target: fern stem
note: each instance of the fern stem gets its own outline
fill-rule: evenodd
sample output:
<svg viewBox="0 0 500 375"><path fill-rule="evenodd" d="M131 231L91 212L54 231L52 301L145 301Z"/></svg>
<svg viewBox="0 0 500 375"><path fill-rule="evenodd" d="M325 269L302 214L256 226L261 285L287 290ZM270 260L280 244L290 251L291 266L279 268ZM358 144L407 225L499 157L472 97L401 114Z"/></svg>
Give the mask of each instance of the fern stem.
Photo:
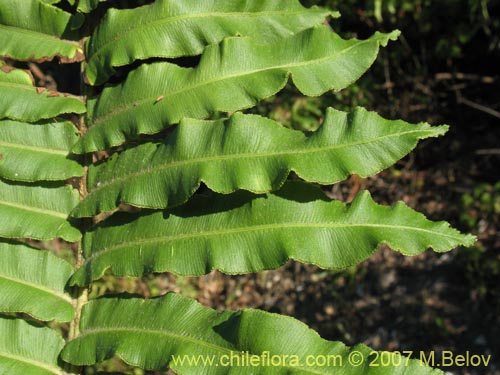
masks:
<svg viewBox="0 0 500 375"><path fill-rule="evenodd" d="M75 314L75 318L71 321L68 336L68 342L79 336L80 332L79 328L80 324L81 314L83 306L88 302L88 287L83 288L75 288L73 300L76 313ZM92 161L92 156L88 154L83 156L84 174L79 181L78 188L81 201L87 196L87 184L88 166ZM77 269L82 266L85 260L83 254L83 237L79 242L75 252L75 266ZM81 63L80 78L80 88L81 94L87 94L87 89L83 80L83 76L86 66L85 61ZM85 116L81 115L78 122L78 127L82 137L88 129L85 122ZM71 368L71 374L85 374L85 367ZM90 226L88 220L82 220L81 223L80 228L84 233L89 226Z"/></svg>

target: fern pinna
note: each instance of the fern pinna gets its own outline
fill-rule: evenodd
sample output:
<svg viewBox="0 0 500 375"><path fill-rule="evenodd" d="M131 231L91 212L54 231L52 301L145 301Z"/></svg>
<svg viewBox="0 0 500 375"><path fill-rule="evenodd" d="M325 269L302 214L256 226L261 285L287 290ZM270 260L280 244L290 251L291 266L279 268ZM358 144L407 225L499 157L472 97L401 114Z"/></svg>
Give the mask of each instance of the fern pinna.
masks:
<svg viewBox="0 0 500 375"><path fill-rule="evenodd" d="M473 236L461 234L443 222L432 222L400 202L392 207L376 204L368 192L361 192L351 205L328 199L317 185L334 184L356 174L369 177L392 165L412 150L419 140L444 134L448 127L388 120L359 107L347 113L329 107L318 130L309 134L283 127L273 120L244 112L291 83L305 96L317 96L331 90L340 90L355 82L373 63L380 48L397 39L399 32L378 33L365 40L340 38L325 23L339 14L319 7L305 8L296 0L160 0L130 9L114 9L124 2L97 0L0 0L0 248L0 374L61 374L94 373L91 366L115 356L139 368L159 372L170 368L180 374L403 374L441 374L413 359L402 358L383 368L370 366L370 349L362 344L352 347L322 339L298 320L256 310L217 312L176 293L150 299L121 295L87 299L89 288L105 274L133 277L159 272L196 276L216 270L233 275L277 268L290 260L311 263L327 269L345 269L371 256L382 243L406 255L416 255L430 248L442 252L475 242ZM40 62L53 60L82 66L82 97L36 87L23 62ZM178 57L200 56L195 67L180 66ZM178 360L188 358L216 358L202 364Z"/></svg>

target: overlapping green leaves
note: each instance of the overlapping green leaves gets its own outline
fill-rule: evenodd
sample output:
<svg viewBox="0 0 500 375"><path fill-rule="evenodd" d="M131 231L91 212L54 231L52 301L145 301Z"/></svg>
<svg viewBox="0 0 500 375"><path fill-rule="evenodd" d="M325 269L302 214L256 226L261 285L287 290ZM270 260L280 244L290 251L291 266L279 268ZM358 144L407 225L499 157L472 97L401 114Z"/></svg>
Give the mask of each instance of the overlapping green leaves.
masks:
<svg viewBox="0 0 500 375"><path fill-rule="evenodd" d="M81 61L83 57L83 50L77 41L62 39L65 35L69 33L74 25L75 20L71 14L51 5L47 1L39 0L1 0L0 5L0 56L9 57L20 60L33 60L40 61L51 60L56 56L60 57L62 61Z"/></svg>
<svg viewBox="0 0 500 375"><path fill-rule="evenodd" d="M87 365L100 362L115 355L132 365L151 370L164 371L169 367L180 374L199 374L202 368L204 374L218 375L231 373L246 374L334 374L341 370L344 375L381 374L379 367L370 367L368 358L372 350L362 344L350 348L341 343L325 340L301 322L291 318L250 309L240 311L219 313L203 306L190 299L172 293L162 298L146 300L138 299L104 299L91 302L84 307L81 323L82 334L63 349L62 358L72 364ZM439 371L424 366L419 360L400 359L400 366L384 367L383 374L390 375L409 373L414 375L443 374ZM351 364L348 356L354 351L359 352L360 360L358 366ZM323 364L313 358L336 359L336 366ZM203 367L188 360L207 360ZM251 356L259 357L249 362ZM273 357L273 365L268 365ZM239 366L235 364L238 356Z"/></svg>
<svg viewBox="0 0 500 375"><path fill-rule="evenodd" d="M32 122L40 120L53 118L61 114L70 113L76 113L80 114L86 111L85 106L80 98L75 97L61 93L34 87L32 78L30 74L24 70L9 68L0 61L0 94L2 99L0 102L0 119L9 119Z"/></svg>
<svg viewBox="0 0 500 375"><path fill-rule="evenodd" d="M223 40L220 44L207 47L197 68L183 68L171 63L161 63L147 64L130 73L124 83L106 87L100 96L88 101L90 128L75 148L75 152L90 152L116 146L139 134L150 134L158 132L168 125L177 123L184 117L205 118L215 111L229 112L253 106L260 100L270 96L282 89L291 76L296 87L305 95L316 96L332 89L342 89L357 80L372 64L380 47L397 38L399 32L384 34L378 33L366 40L344 40L326 27L316 27L302 32L273 44L262 44L250 38L230 38Z"/></svg>
<svg viewBox="0 0 500 375"><path fill-rule="evenodd" d="M277 192L257 197L244 191L227 196L195 197L187 204L173 211L145 213L137 217L129 215L115 215L86 234L84 241L86 261L71 280L71 284L85 285L101 277L108 268L115 276L140 276L145 273L158 272L171 272L183 275L203 275L215 269L231 274L239 274L277 268L290 259L317 265L322 268L341 269L356 264L370 257L383 242L406 255L416 255L430 247L439 252L450 250L460 245L472 245L474 237L461 234L444 222L432 222L400 202L393 207L380 206L375 203L367 192L361 193L349 207L339 201L328 201L320 190L304 183L289 183Z"/></svg>
<svg viewBox="0 0 500 375"><path fill-rule="evenodd" d="M135 60L156 57L168 58L197 55L209 44L216 44L226 37L238 35L248 36L270 42L322 23L328 15L336 15L333 12L315 7L308 9L301 6L298 0L247 0L213 1L185 0L181 2L174 0L158 0L153 4L135 9L127 10L110 9L90 40L87 46L88 63L86 75L91 84L102 84L115 72L114 68L130 64Z"/></svg>
<svg viewBox="0 0 500 375"><path fill-rule="evenodd" d="M112 211L121 202L140 207L155 208L167 208L186 202L203 181L213 191L227 194L239 189L262 193L277 189L282 185L291 170L307 181L325 184L333 184L355 173L364 177L372 175L393 164L413 149L419 139L442 135L447 127L431 127L427 124L412 125L401 121L387 121L375 113L358 108L351 113L341 112L330 108L327 112L322 126L309 137L301 132L284 128L276 122L259 116L236 114L229 119L208 122L199 120L185 119L164 144L145 144L112 157L89 171L88 195L72 213L77 216L91 216L101 211Z"/></svg>
<svg viewBox="0 0 500 375"><path fill-rule="evenodd" d="M16 181L25 181L29 182L49 180L49 181L64 180L76 176L82 176L84 172L83 167L76 161L69 158L70 149L78 138L76 128L69 122L47 122L36 124L32 124L9 120L0 121L0 177Z"/></svg>
<svg viewBox="0 0 500 375"><path fill-rule="evenodd" d="M10 184L0 179L0 237L9 238L29 238L45 240L59 237L71 242L79 241L81 234L67 219L69 214L79 201L79 195L77 191L69 186L58 187L54 185L39 186L23 184Z"/></svg>
<svg viewBox="0 0 500 375"><path fill-rule="evenodd" d="M47 251L36 250L20 244L0 242L0 259L2 259L0 266L0 312L23 312L39 320L48 321L52 320L61 321L69 321L73 319L75 313L70 296L63 292L66 284L73 272L71 265Z"/></svg>
<svg viewBox="0 0 500 375"><path fill-rule="evenodd" d="M52 118L65 113L85 113L85 106L79 98L69 96L34 87L31 75L23 70L10 68L0 61L0 119L10 119L0 121L0 177L14 181L33 182L45 180L63 180L73 176L82 175L83 169L78 163L67 158L69 149L77 139L75 129L70 123L57 121L39 121ZM78 241L82 234L67 221L69 213L79 201L79 193L68 186L64 187L54 184L31 185L22 183L15 184L6 180L0 179L0 237L9 238L30 238L44 240L60 237L68 241ZM38 121L34 124L24 123Z"/></svg>
<svg viewBox="0 0 500 375"><path fill-rule="evenodd" d="M12 375L64 375L63 371L58 365L58 357L64 345L64 341L56 332L49 328L35 326L22 320L8 319L2 318L0 321L0 373Z"/></svg>
<svg viewBox="0 0 500 375"><path fill-rule="evenodd" d="M68 215L80 199L77 191L60 183L47 183L46 180L61 180L83 175L83 166L67 157L77 137L75 127L70 123L55 119L58 115L86 112L82 98L36 87L29 71L12 68L0 59L0 172L0 238L26 238L40 240L59 238L73 242L81 239L81 233L68 220ZM74 270L69 264L50 253L1 240L0 245L0 312L26 314L38 320L65 322L71 321L75 315L72 298L63 291ZM0 3L0 56L19 60L46 61L58 56L63 63L81 60L83 51L78 42L60 39L69 35L76 19L70 14L50 5L56 1L31 0L21 1L5 0ZM2 316L0 320L0 373L18 375L62 375L66 373L58 366L60 352L65 342L53 329L36 326L19 319L13 319Z"/></svg>

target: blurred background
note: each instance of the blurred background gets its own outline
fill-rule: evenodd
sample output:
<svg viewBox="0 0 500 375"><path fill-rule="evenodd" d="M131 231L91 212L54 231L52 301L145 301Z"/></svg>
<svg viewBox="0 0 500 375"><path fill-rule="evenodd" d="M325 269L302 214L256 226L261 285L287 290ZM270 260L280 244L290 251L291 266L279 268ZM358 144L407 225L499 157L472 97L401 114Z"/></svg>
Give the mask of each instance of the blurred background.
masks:
<svg viewBox="0 0 500 375"><path fill-rule="evenodd" d="M215 272L200 278L177 277L165 274L135 279L105 278L93 286L91 296L121 292L138 293L150 298L172 290L197 299L203 304L219 310L250 307L290 315L303 321L329 340L341 340L349 344L362 342L378 350L437 351L450 350L456 353L492 354L489 368L448 368L448 374L500 375L500 27L500 0L302 0L304 6L318 5L341 11L342 18L330 21L331 27L343 37L365 38L377 31L402 30L402 38L383 49L373 68L353 86L340 92L333 92L318 98L306 98L290 87L250 111L269 116L289 127L309 132L318 128L326 107L348 110L354 106L363 106L388 118L451 125L447 136L422 142L412 154L373 178L364 179L354 176L344 183L323 188L330 197L348 202L361 190L369 189L380 204L393 204L400 200L434 220L446 220L462 231L474 233L480 239L474 248L460 248L445 254L426 253L410 259L383 247L368 261L342 272L320 270L313 266L289 263L278 270L243 276L228 276ZM63 68L47 63L28 66L40 81L39 85L71 92L78 89L78 83L64 80L71 67ZM138 375L145 373L112 361L103 367Z"/></svg>

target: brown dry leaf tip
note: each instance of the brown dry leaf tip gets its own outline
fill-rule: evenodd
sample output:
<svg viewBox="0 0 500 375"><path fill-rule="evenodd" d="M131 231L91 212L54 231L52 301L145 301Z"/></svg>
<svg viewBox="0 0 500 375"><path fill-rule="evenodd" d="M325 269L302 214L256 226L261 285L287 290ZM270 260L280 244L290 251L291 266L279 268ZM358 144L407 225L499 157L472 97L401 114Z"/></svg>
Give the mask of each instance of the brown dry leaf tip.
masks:
<svg viewBox="0 0 500 375"><path fill-rule="evenodd" d="M85 56L81 48L77 50L72 58L56 53L52 55L48 56L43 56L37 57L33 52L28 58L23 58L15 57L9 54L5 54L1 56L14 60L25 62L31 62L40 63L53 61L56 56L58 58L60 63L64 64L69 63L81 62L85 60Z"/></svg>
<svg viewBox="0 0 500 375"><path fill-rule="evenodd" d="M83 52L84 51L80 49L76 51L75 55L71 58L70 58L67 56L57 55L59 58L60 63L65 64L70 63L81 62L85 60L85 56Z"/></svg>
<svg viewBox="0 0 500 375"><path fill-rule="evenodd" d="M0 65L0 70L6 73L10 73L11 71L15 70L15 68L11 66L4 64L6 65Z"/></svg>
<svg viewBox="0 0 500 375"><path fill-rule="evenodd" d="M21 58L13 56L9 54L2 55L2 56L13 60L25 62L37 62L35 63L49 62L53 60L55 56L45 56L39 57L37 58L33 52L29 57L25 58Z"/></svg>
<svg viewBox="0 0 500 375"><path fill-rule="evenodd" d="M3 160L3 154L0 154L0 161Z"/></svg>
<svg viewBox="0 0 500 375"><path fill-rule="evenodd" d="M155 103L156 103L164 99L164 97L165 96L161 95L157 97L155 101Z"/></svg>

